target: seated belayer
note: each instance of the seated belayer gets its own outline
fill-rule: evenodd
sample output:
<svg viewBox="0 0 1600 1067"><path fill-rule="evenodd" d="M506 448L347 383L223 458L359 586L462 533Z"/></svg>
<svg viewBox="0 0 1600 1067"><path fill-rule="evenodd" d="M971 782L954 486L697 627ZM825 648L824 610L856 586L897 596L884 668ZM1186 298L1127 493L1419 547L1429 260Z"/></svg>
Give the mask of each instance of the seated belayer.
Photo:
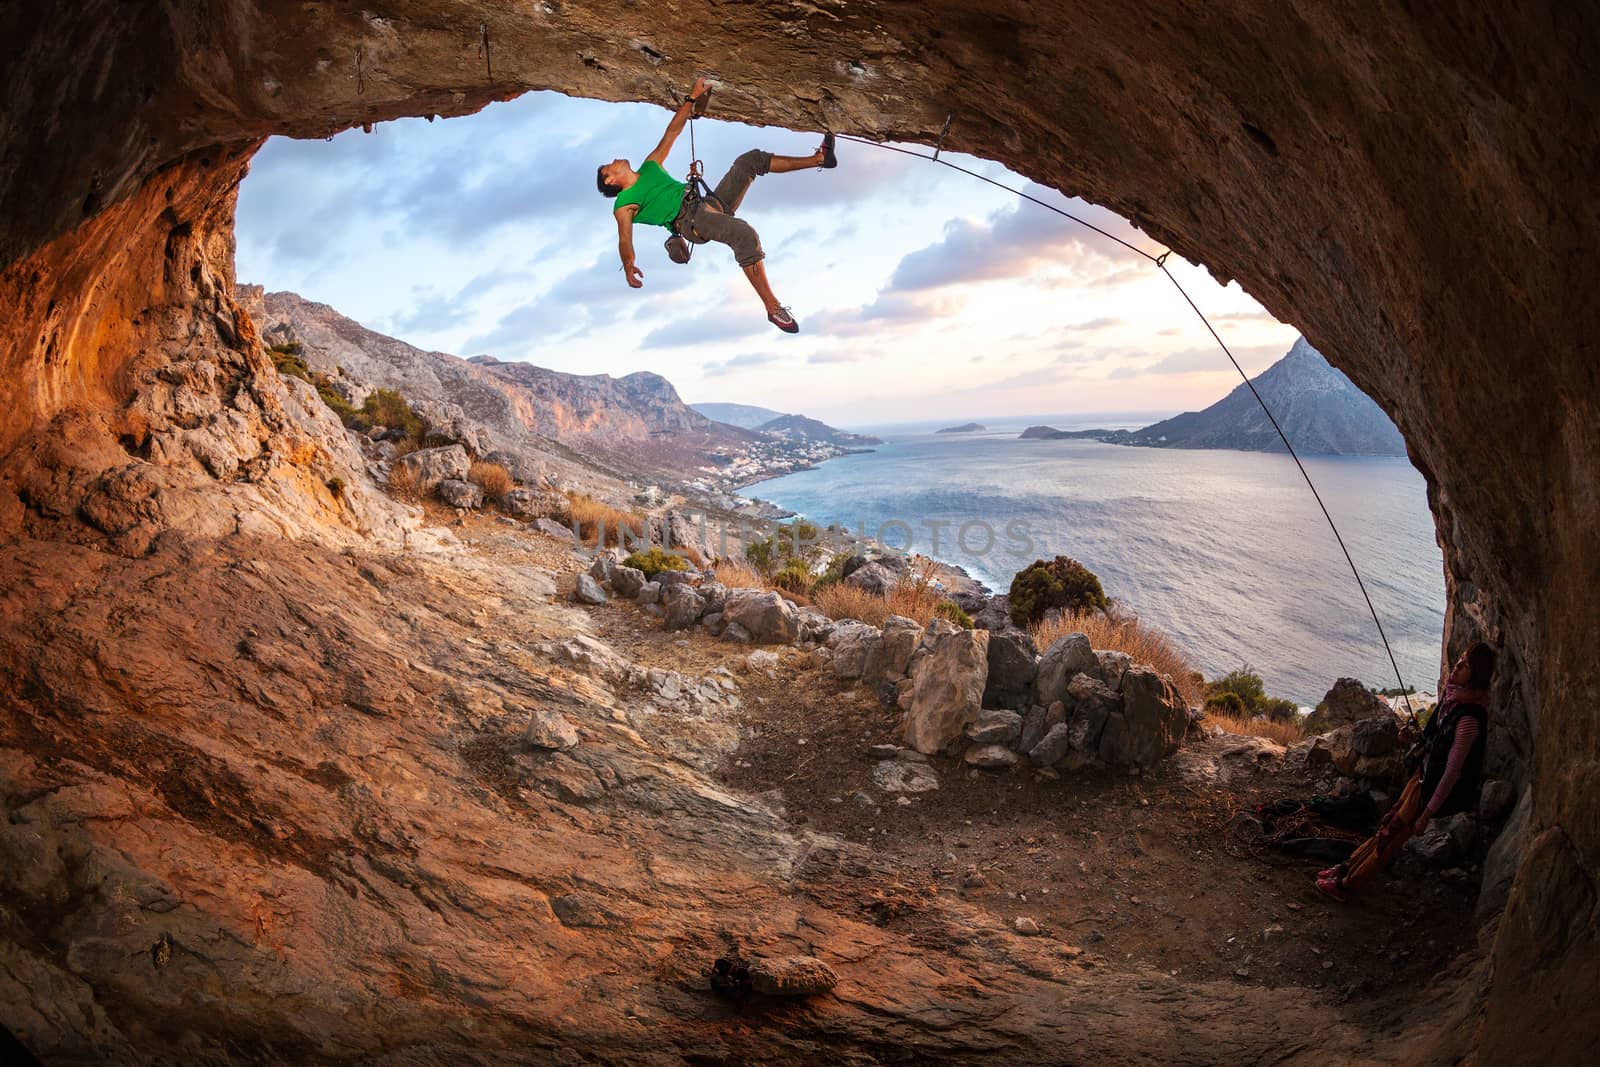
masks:
<svg viewBox="0 0 1600 1067"><path fill-rule="evenodd" d="M1315 885L1320 891L1340 901L1368 886L1390 863L1409 839L1423 832L1433 818L1476 810L1487 734L1488 690L1495 670L1496 654L1487 644L1476 643L1457 660L1445 681L1437 708L1427 722L1417 747L1418 762L1397 802L1383 820L1374 836L1360 845L1344 864L1320 872ZM1402 731L1402 740L1416 740L1408 731Z"/></svg>
<svg viewBox="0 0 1600 1067"><path fill-rule="evenodd" d="M642 287L643 272L636 266L632 238L634 223L670 228L675 239L701 244L714 241L729 246L764 305L770 322L787 333L798 333L798 323L772 292L764 267L764 253L755 229L735 215L753 180L760 175L837 166L831 132L816 153L802 157L778 156L754 148L739 156L709 197L699 196L695 180L688 183L673 178L663 166L680 132L710 88L702 77L669 122L663 137L637 171L623 157L598 167L596 184L603 195L616 201L614 213L619 233L619 251L628 284L634 288ZM687 262L687 246L673 257Z"/></svg>

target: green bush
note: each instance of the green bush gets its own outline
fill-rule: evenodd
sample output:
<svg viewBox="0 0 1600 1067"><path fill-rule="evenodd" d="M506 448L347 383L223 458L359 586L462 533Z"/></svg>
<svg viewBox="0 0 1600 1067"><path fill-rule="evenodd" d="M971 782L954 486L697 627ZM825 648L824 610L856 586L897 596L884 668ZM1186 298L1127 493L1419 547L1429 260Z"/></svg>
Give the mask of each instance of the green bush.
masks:
<svg viewBox="0 0 1600 1067"><path fill-rule="evenodd" d="M935 617L944 619L964 629L973 629L973 623L971 617L954 601L946 600L939 603L935 609Z"/></svg>
<svg viewBox="0 0 1600 1067"><path fill-rule="evenodd" d="M813 585L811 569L803 560L792 558L770 579L776 587L792 593L807 594Z"/></svg>
<svg viewBox="0 0 1600 1067"><path fill-rule="evenodd" d="M401 394L396 391L387 389L376 389L366 397L360 410L360 414L364 424L361 428L377 426L403 430L409 437L421 439L426 429L423 419L415 413Z"/></svg>
<svg viewBox="0 0 1600 1067"><path fill-rule="evenodd" d="M340 477L335 476L326 481L326 485L334 497L342 497L346 488L346 482Z"/></svg>
<svg viewBox="0 0 1600 1067"><path fill-rule="evenodd" d="M1263 679L1248 665L1244 665L1230 672L1221 678L1207 684L1206 691L1208 698L1213 695L1224 693L1236 694L1251 714L1256 714L1258 707L1268 699L1265 692Z"/></svg>
<svg viewBox="0 0 1600 1067"><path fill-rule="evenodd" d="M319 375L314 380L316 391L326 406L336 414L347 427L366 429L360 413L335 390L325 377Z"/></svg>
<svg viewBox="0 0 1600 1067"><path fill-rule="evenodd" d="M688 569L689 565L687 560L658 546L652 546L646 551L633 553L624 559L623 566L637 569L643 572L648 579L652 580L663 571L683 571Z"/></svg>
<svg viewBox="0 0 1600 1067"><path fill-rule="evenodd" d="M289 343L273 345L268 351L279 374L294 376L308 382L312 382L312 375L308 366L300 356L303 349L297 341Z"/></svg>
<svg viewBox="0 0 1600 1067"><path fill-rule="evenodd" d="M1285 699L1268 697L1264 699L1257 709L1257 714L1276 722L1296 722L1300 716L1298 706L1295 702Z"/></svg>
<svg viewBox="0 0 1600 1067"><path fill-rule="evenodd" d="M1049 561L1038 560L1014 576L1009 592L1011 618L1016 624L1023 627L1041 621L1052 608L1074 614L1103 609L1107 606L1107 599L1098 578L1082 564L1068 557L1058 556Z"/></svg>
<svg viewBox="0 0 1600 1067"><path fill-rule="evenodd" d="M806 568L808 585L810 584L810 565L821 553L822 547L817 541L820 530L813 524L802 519L794 523L776 526L769 537L745 546L744 553L747 562L763 574L771 578L797 562Z"/></svg>
<svg viewBox="0 0 1600 1067"><path fill-rule="evenodd" d="M1208 714L1216 714L1235 719L1244 719L1249 717L1247 706L1238 693L1230 691L1221 691L1207 697L1204 707Z"/></svg>
<svg viewBox="0 0 1600 1067"><path fill-rule="evenodd" d="M1237 706L1238 712L1223 712L1237 718L1266 718L1276 722L1294 723L1299 720L1298 707L1293 701L1267 696L1262 678L1248 665L1244 665L1205 685L1206 707L1210 710L1215 702L1227 700L1229 707Z"/></svg>

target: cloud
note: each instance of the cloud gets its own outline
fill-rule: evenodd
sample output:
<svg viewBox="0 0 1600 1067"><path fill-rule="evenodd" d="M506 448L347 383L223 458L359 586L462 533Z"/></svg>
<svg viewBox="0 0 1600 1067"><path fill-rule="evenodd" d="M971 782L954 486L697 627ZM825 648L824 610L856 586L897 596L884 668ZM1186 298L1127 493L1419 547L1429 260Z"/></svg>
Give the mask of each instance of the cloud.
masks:
<svg viewBox="0 0 1600 1067"><path fill-rule="evenodd" d="M810 364L855 363L859 358L858 354L847 352L831 351L829 352L817 352L810 355L807 361Z"/></svg>
<svg viewBox="0 0 1600 1067"><path fill-rule="evenodd" d="M872 303L851 309L829 309L810 316L809 321L816 331L838 337L873 335L902 326L916 326L954 315L965 305L965 297L951 294L937 296L911 295L881 292Z"/></svg>
<svg viewBox="0 0 1600 1067"><path fill-rule="evenodd" d="M1123 320L1115 317L1097 317L1083 322L1064 324L1057 328L1065 332L1093 332L1120 325Z"/></svg>
<svg viewBox="0 0 1600 1067"><path fill-rule="evenodd" d="M780 356L770 353L752 353L732 357L722 361L708 361L703 365L702 372L705 376L719 376L754 367L766 365L779 361Z"/></svg>
<svg viewBox="0 0 1600 1067"><path fill-rule="evenodd" d="M389 328L399 333L439 332L463 325L474 318L474 306L479 298L500 287L531 281L533 276L524 270L494 269L475 276L452 295L444 295L430 289L411 307L391 316Z"/></svg>
<svg viewBox="0 0 1600 1067"><path fill-rule="evenodd" d="M758 325L753 316L735 313L731 310L715 310L690 319L682 319L657 328L646 335L640 344L640 348L655 348L707 344L738 339L765 332L771 327L763 321Z"/></svg>

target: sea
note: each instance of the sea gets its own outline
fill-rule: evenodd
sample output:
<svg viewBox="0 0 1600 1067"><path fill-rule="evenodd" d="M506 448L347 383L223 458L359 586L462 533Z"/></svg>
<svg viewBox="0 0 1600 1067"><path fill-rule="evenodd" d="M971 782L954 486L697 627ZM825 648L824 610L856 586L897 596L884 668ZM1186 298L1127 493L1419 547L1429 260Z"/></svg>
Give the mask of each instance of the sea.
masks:
<svg viewBox="0 0 1600 1067"><path fill-rule="evenodd" d="M1366 602L1319 507L1289 455L1251 452L1141 448L1080 440L1020 440L1026 426L1137 428L1163 417L1162 412L981 420L983 432L939 435L935 423L857 429L884 439L883 446L748 487L745 492L824 525L841 524L857 534L958 566L999 593L1006 590L1014 573L1037 558L1071 555L1097 573L1107 594L1171 636L1209 678L1246 666L1262 676L1269 694L1313 706L1340 676L1385 689L1398 684ZM1421 475L1402 457L1302 457L1364 580L1407 685L1432 691L1438 679L1445 600L1443 565Z"/></svg>

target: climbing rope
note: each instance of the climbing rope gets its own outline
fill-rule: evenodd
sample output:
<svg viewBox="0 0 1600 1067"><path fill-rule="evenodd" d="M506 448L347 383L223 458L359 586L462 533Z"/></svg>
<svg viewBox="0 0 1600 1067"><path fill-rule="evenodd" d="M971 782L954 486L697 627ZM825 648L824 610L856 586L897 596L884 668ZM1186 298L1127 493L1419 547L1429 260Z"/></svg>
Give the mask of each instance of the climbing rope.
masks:
<svg viewBox="0 0 1600 1067"><path fill-rule="evenodd" d="M1064 217L1104 237L1154 264L1169 280L1201 321L1255 398L1283 443L1317 502L1342 552L1362 594L1389 659L1411 722L1416 724L1416 714L1409 701L1408 690L1378 614L1353 558L1315 484L1278 421L1214 326L1166 265L1171 249L1155 255L1113 234L1076 214L942 157L943 142L952 118L948 116L940 134L938 147L932 155L894 145L836 133L837 139L880 148L936 163L1003 190Z"/></svg>

